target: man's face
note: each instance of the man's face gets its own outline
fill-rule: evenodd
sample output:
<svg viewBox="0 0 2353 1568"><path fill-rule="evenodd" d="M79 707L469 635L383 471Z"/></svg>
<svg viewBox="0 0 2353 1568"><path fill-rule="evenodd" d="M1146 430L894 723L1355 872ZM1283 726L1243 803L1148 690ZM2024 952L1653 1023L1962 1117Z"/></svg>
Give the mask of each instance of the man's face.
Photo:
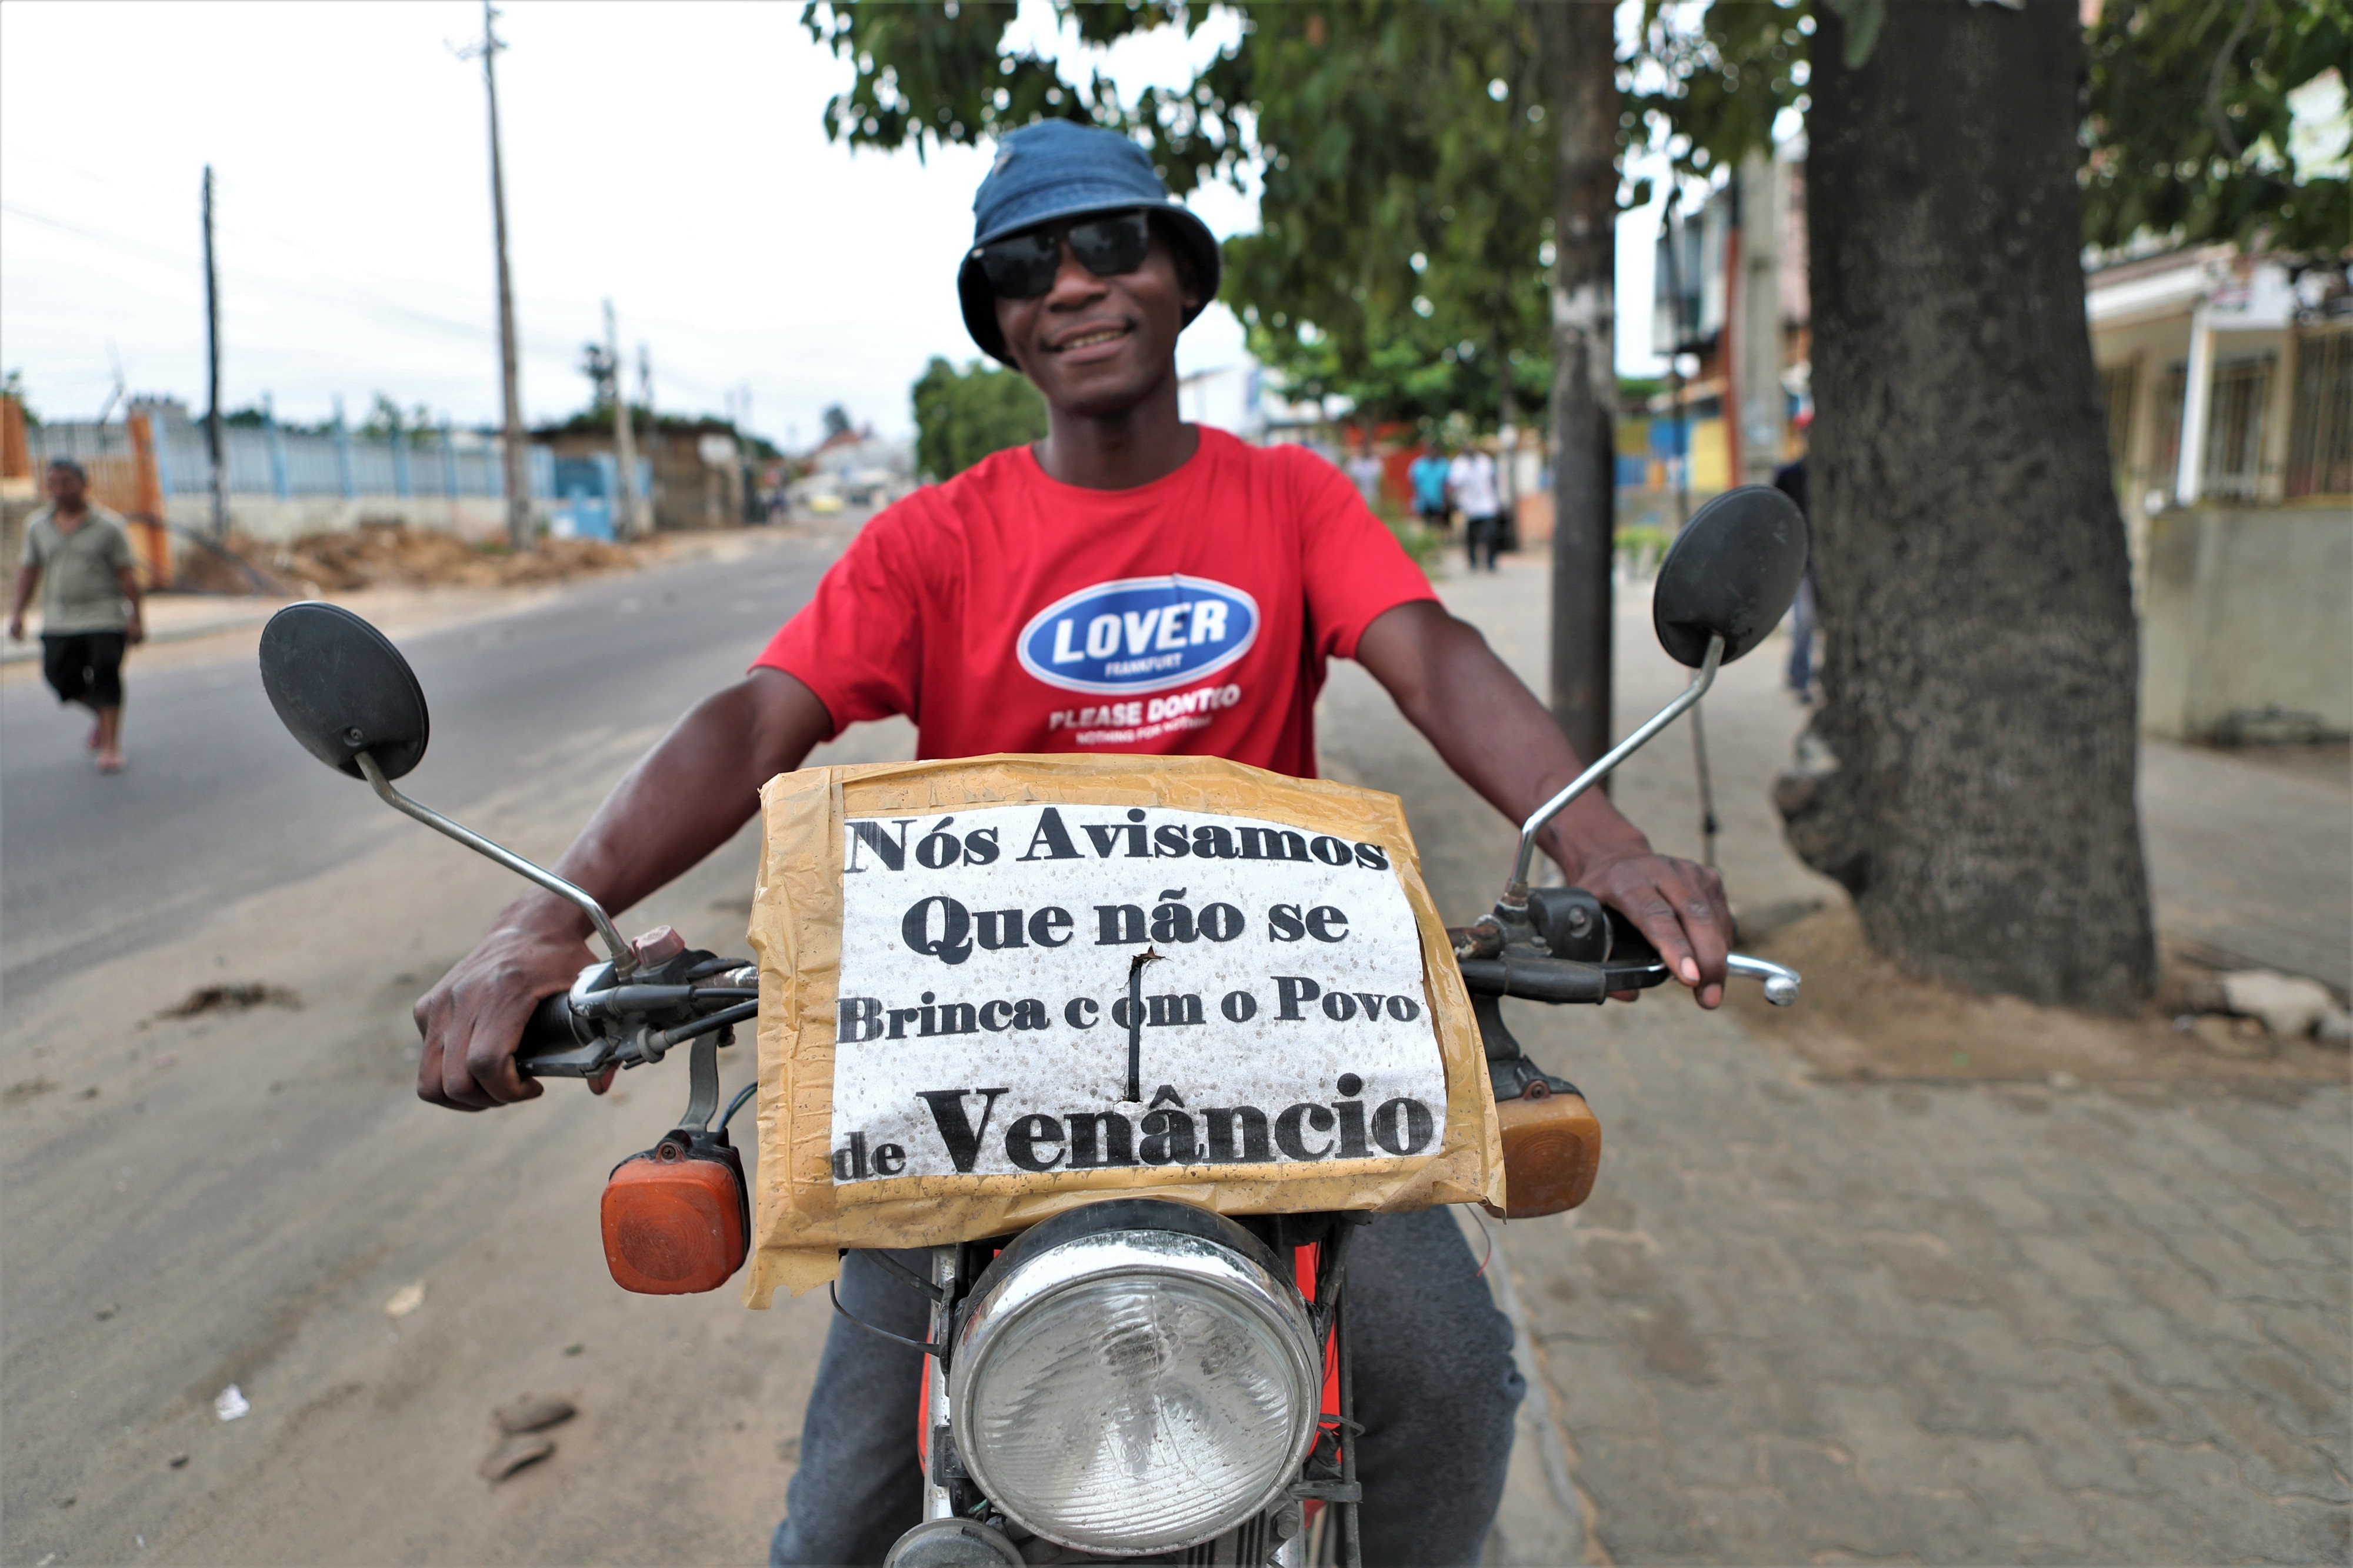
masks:
<svg viewBox="0 0 2353 1568"><path fill-rule="evenodd" d="M1028 300L996 299L997 320L1011 357L1053 408L1066 412L1097 416L1122 413L1139 402L1172 372L1176 342L1187 313L1198 300L1155 227L1145 261L1133 272L1099 278L1078 260L1065 238L1053 287L1043 296Z"/></svg>
<svg viewBox="0 0 2353 1568"><path fill-rule="evenodd" d="M45 483L46 491L52 501L67 510L78 510L84 504L86 487L83 478L71 469L54 466L47 470Z"/></svg>

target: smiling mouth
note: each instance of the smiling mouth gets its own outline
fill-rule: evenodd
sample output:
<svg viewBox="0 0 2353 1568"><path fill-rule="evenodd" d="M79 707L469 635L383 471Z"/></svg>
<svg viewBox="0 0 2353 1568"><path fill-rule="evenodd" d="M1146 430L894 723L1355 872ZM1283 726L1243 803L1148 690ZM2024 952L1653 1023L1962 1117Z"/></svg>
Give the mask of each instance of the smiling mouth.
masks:
<svg viewBox="0 0 2353 1568"><path fill-rule="evenodd" d="M1128 334L1131 329L1124 324L1102 327L1080 333L1066 339L1055 345L1054 352L1068 352L1095 346L1114 341Z"/></svg>

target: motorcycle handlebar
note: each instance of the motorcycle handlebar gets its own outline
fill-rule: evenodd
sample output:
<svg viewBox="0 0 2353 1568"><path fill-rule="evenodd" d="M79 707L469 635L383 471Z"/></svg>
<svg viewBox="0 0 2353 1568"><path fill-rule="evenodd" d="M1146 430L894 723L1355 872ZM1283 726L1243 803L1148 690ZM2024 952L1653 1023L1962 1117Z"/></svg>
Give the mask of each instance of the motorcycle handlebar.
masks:
<svg viewBox="0 0 2353 1568"><path fill-rule="evenodd" d="M1508 955L1492 959L1464 959L1457 963L1466 986L1472 993L1509 996L1546 1003L1599 1003L1610 990L1605 972L1600 966L1550 958L1520 958Z"/></svg>
<svg viewBox="0 0 2353 1568"><path fill-rule="evenodd" d="M558 993L543 999L534 1009L524 1027L520 1048L523 1054L538 1054L551 1048L565 1048L585 1042L586 1036L575 1028L576 1016L565 994Z"/></svg>
<svg viewBox="0 0 2353 1568"><path fill-rule="evenodd" d="M554 1059L593 1045L596 1039L593 1027L573 1009L567 994L559 993L542 999L525 1023L516 1052L516 1068L526 1076L543 1076L552 1068L556 1068L555 1076L567 1076Z"/></svg>

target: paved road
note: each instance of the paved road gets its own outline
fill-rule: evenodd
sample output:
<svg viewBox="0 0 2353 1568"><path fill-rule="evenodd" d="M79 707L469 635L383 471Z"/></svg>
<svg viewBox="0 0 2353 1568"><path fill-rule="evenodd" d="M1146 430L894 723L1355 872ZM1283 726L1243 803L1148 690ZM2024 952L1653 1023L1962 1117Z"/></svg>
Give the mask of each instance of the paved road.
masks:
<svg viewBox="0 0 2353 1568"><path fill-rule="evenodd" d="M2353 1509L2353 1152L2346 1084L2134 1082L2102 1088L1947 1081L1880 1085L1824 1081L1730 1010L1704 1016L1662 994L1633 1008L1513 1007L1514 1026L1534 1057L1587 1090L1603 1124L1606 1152L1593 1200L1573 1215L1498 1227L1583 1521L1583 1562L1757 1563L1851 1562L2346 1563ZM2213 754L2160 756L2163 798L2145 816L2159 880L2200 920L2232 919L2240 950L2295 968L2279 937L2344 952L2346 860L2311 848L2343 842L2347 792ZM1451 920L1494 896L1511 835L1461 792L1361 671L1340 668L1320 708L1327 766L1406 797L1430 883ZM1787 855L1766 792L1801 718L1778 692L1770 646L1726 670L1707 704L1725 875L1736 906L1837 893ZM1537 563L1510 563L1501 576L1443 584L1449 601L1527 675L1542 670L1546 579ZM1640 754L1619 775L1615 799L1667 849L1695 851L1690 742L1678 731ZM1617 691L1620 731L1664 700L1681 679L1649 646L1647 613L1621 594ZM1557 1547L1514 1539L1508 1517L1491 1562L1562 1562Z"/></svg>
<svg viewBox="0 0 2353 1568"><path fill-rule="evenodd" d="M18 1000L93 957L133 951L185 926L207 908L313 874L414 830L300 752L276 722L249 660L131 674L132 770L114 779L93 778L79 743L86 721L58 707L43 686L23 681L0 689L0 921L8 933L0 988ZM427 802L457 814L513 777L517 758L560 755L583 736L668 723L691 697L739 673L777 624L808 595L828 553L788 542L737 559L586 581L538 609L410 638L406 647L434 710L432 751L408 786Z"/></svg>

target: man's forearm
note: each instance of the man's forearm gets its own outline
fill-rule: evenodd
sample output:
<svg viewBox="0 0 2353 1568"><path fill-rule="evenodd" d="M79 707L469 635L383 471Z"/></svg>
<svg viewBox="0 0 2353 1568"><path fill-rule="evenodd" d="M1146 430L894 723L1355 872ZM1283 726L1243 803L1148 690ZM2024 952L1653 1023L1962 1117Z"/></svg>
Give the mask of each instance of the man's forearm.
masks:
<svg viewBox="0 0 2353 1568"><path fill-rule="evenodd" d="M1553 717L1493 652L1476 630L1427 602L1390 611L1366 630L1358 655L1455 772L1514 822L1520 822L1574 779L1584 767ZM1542 845L1572 878L1599 856L1648 852L1648 840L1598 791L1588 791L1547 826Z"/></svg>
<svg viewBox="0 0 2353 1568"><path fill-rule="evenodd" d="M22 619L38 588L42 574L42 568L37 565L27 565L19 570L11 614L13 619Z"/></svg>
<svg viewBox="0 0 2353 1568"><path fill-rule="evenodd" d="M825 709L804 685L788 676L765 670L698 703L617 785L554 868L617 915L696 865L736 833L757 808L759 789L772 775L794 768L831 728ZM502 922L586 938L593 928L584 913L554 895L535 890L511 904Z"/></svg>

